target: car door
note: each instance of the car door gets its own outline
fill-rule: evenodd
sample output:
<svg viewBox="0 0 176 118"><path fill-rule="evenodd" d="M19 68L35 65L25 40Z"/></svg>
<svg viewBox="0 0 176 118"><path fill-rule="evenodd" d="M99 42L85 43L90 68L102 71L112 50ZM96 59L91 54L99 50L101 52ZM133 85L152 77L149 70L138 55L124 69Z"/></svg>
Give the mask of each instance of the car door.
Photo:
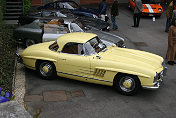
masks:
<svg viewBox="0 0 176 118"><path fill-rule="evenodd" d="M70 43L65 44L65 45L59 55L58 60L58 73L62 76L67 77L75 79L79 79L79 81L81 76L81 81L85 81L88 76L89 76L90 72L90 60L88 56L84 56L83 51L83 45L78 43L68 42Z"/></svg>

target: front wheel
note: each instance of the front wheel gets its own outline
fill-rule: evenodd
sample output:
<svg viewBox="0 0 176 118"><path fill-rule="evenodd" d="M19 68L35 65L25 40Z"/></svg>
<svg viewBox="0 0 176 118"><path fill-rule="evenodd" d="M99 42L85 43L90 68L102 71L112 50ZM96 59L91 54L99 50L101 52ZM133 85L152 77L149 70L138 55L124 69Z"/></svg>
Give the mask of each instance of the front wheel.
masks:
<svg viewBox="0 0 176 118"><path fill-rule="evenodd" d="M126 95L134 95L136 93L140 86L140 82L137 76L124 74L123 74L119 75L119 76L115 78L114 82L114 86L121 94Z"/></svg>
<svg viewBox="0 0 176 118"><path fill-rule="evenodd" d="M41 61L43 62L39 62L37 65L37 70L40 76L44 79L51 79L55 78L56 74L56 70L55 66L52 62L46 61Z"/></svg>

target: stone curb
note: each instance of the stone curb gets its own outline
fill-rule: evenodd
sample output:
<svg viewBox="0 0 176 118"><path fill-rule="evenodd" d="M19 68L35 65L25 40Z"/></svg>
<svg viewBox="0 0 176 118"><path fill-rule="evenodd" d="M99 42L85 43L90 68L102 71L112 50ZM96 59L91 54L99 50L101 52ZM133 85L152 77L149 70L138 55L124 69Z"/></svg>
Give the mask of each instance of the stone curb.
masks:
<svg viewBox="0 0 176 118"><path fill-rule="evenodd" d="M0 118L32 118L32 116L26 111L24 107L20 105L17 101L8 101L10 102L1 103L0 108L1 109L0 112Z"/></svg>
<svg viewBox="0 0 176 118"><path fill-rule="evenodd" d="M19 71L25 67L23 65L17 62L17 57L15 57L14 73L13 77L12 90L12 94L15 95L15 101L11 101L7 103L8 104L4 106L3 109L7 107L8 107L7 111L0 111L0 117L2 114L2 116L6 114L7 117L13 117L8 115L9 114L8 112L10 111L10 114L14 116L18 116L13 118L32 118L32 116L25 110L24 106L24 102L25 88L25 75L24 71ZM22 49L21 51L18 45L17 48L16 53L21 53L22 51ZM19 109L23 111L21 111L19 113ZM12 109L14 110L11 111L11 109Z"/></svg>
<svg viewBox="0 0 176 118"><path fill-rule="evenodd" d="M22 67L23 69L23 65L17 62L17 56L15 59L15 65L14 70L15 68L14 72L15 70L14 74L13 83L12 88L13 86L13 90L12 92L14 96L15 94L15 100L19 102L19 105L20 103L23 107L24 106L24 102L23 98L24 100L25 90L25 75L24 71L19 71ZM21 51L18 46L17 47L17 53L21 53L19 52Z"/></svg>

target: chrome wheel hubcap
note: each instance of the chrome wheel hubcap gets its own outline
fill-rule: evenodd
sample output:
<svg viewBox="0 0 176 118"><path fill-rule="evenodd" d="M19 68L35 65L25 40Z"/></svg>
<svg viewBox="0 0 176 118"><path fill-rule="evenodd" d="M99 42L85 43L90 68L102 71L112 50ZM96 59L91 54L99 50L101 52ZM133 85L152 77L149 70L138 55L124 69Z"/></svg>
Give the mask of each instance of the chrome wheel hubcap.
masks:
<svg viewBox="0 0 176 118"><path fill-rule="evenodd" d="M127 77L122 77L119 83L121 89L126 92L130 92L135 89L135 82L133 78L126 76Z"/></svg>
<svg viewBox="0 0 176 118"><path fill-rule="evenodd" d="M53 69L51 65L49 63L45 62L41 64L39 68L40 73L44 76L48 76L52 74Z"/></svg>

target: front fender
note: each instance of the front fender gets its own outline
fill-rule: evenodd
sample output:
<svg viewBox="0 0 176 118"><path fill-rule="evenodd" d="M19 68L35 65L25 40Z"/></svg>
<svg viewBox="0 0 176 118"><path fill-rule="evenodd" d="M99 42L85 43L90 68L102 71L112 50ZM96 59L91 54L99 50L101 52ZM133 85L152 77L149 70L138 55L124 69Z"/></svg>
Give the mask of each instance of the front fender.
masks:
<svg viewBox="0 0 176 118"><path fill-rule="evenodd" d="M138 72L126 70L121 69L107 68L97 67L97 69L104 69L104 70L118 73L121 72L119 73L124 73L134 75L141 76L146 78L150 78L151 76Z"/></svg>
<svg viewBox="0 0 176 118"><path fill-rule="evenodd" d="M112 83L115 77L118 73L122 73L126 74L135 75L139 78L141 85L142 86L150 86L148 85L152 86L153 84L154 77L151 75L152 76L139 72L132 71L120 69L110 68L105 68L99 67L96 69L101 69L106 70L106 72L104 76L104 79L110 81L112 81Z"/></svg>

